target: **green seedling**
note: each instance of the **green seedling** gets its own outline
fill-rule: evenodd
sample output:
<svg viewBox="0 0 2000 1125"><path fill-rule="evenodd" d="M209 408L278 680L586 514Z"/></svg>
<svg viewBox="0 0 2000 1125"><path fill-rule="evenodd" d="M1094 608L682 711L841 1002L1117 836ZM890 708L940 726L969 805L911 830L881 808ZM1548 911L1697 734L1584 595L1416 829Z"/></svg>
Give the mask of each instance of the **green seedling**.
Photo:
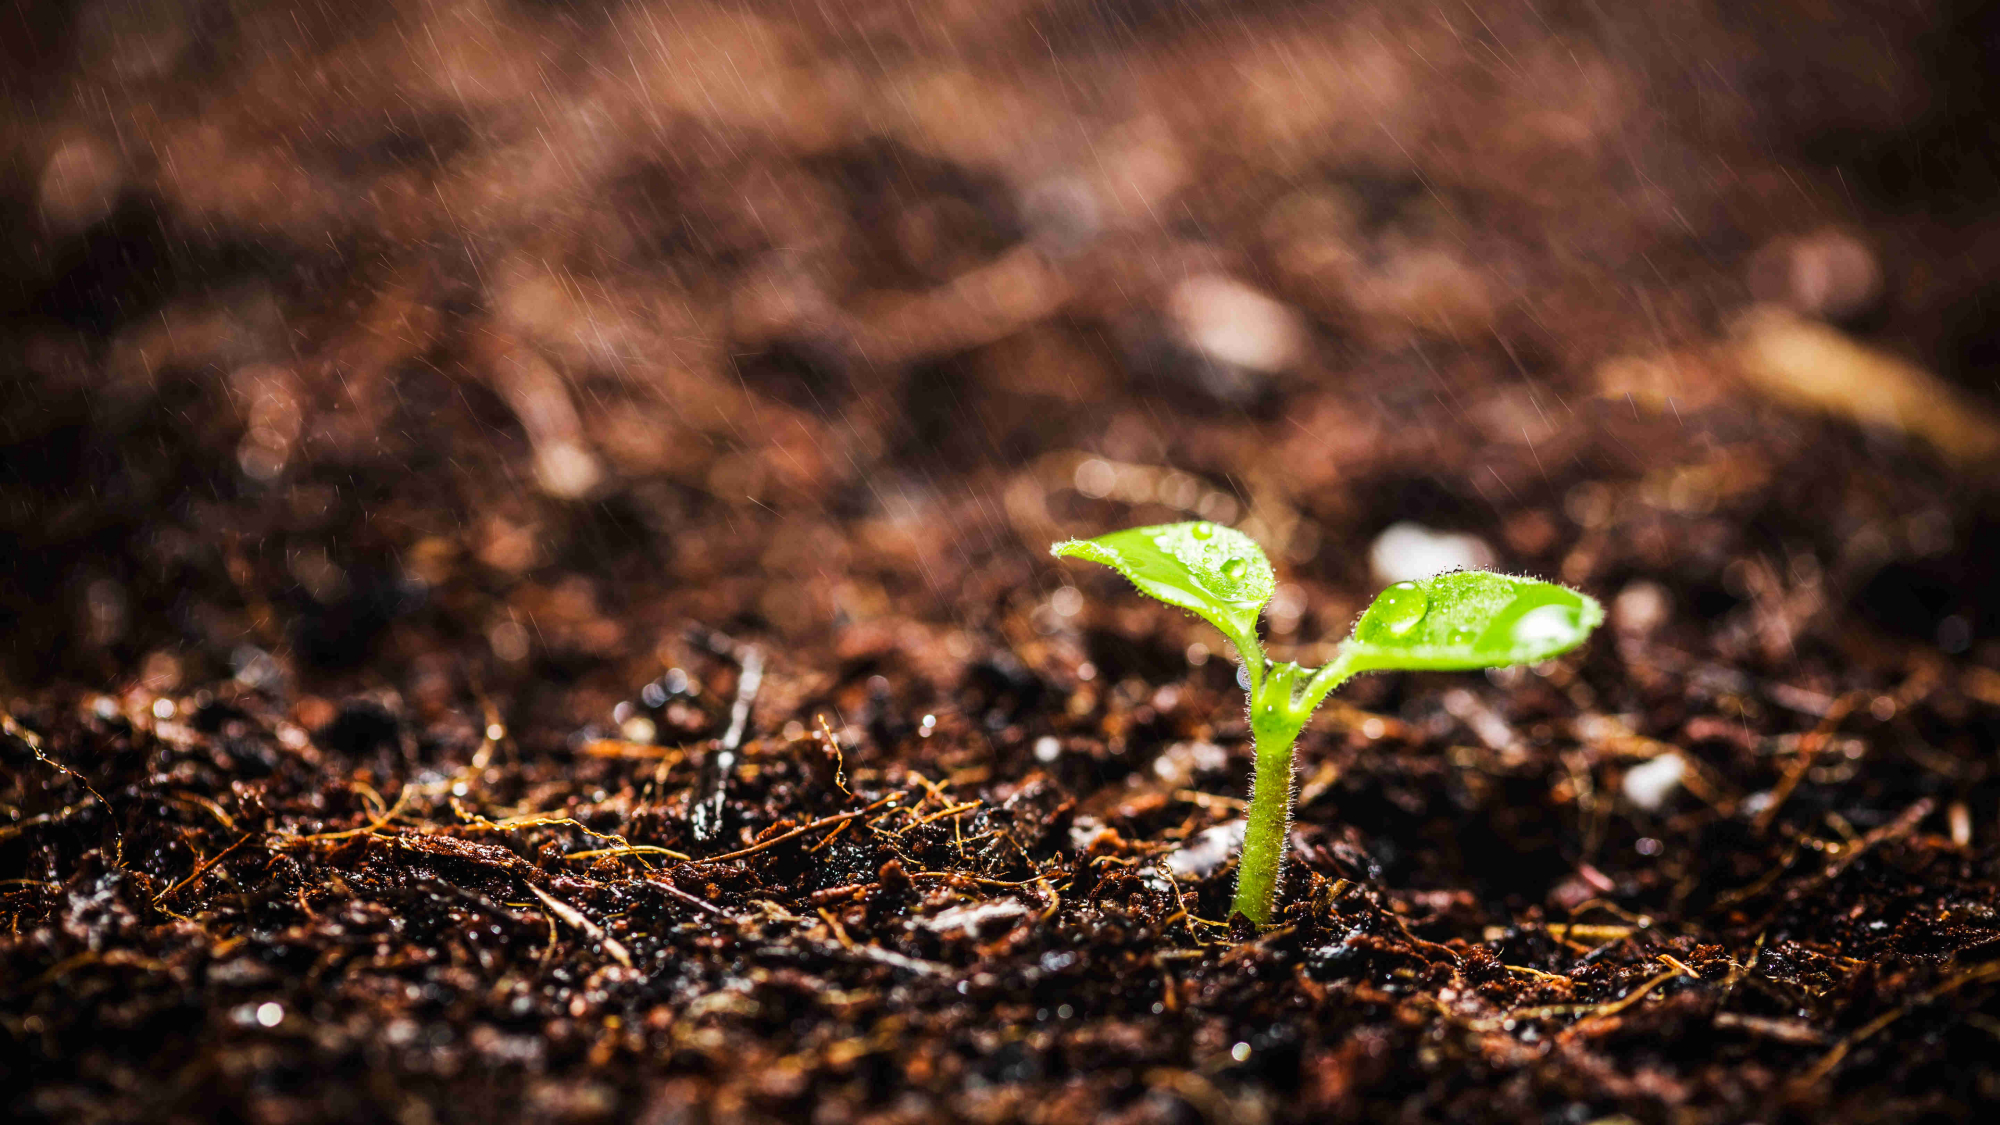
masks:
<svg viewBox="0 0 2000 1125"><path fill-rule="evenodd" d="M1469 670L1541 662L1578 646L1603 619L1603 608L1592 598L1559 585L1489 572L1459 571L1390 586L1362 614L1332 662L1316 670L1266 660L1257 634L1258 617L1277 586L1274 570L1257 543L1238 531L1204 521L1132 528L1088 540L1069 540L1052 546L1053 554L1101 563L1116 569L1146 594L1199 615L1222 632L1238 651L1245 674L1255 765L1233 908L1262 926L1271 920L1291 820L1294 742L1327 694L1356 673L1392 670Z"/></svg>

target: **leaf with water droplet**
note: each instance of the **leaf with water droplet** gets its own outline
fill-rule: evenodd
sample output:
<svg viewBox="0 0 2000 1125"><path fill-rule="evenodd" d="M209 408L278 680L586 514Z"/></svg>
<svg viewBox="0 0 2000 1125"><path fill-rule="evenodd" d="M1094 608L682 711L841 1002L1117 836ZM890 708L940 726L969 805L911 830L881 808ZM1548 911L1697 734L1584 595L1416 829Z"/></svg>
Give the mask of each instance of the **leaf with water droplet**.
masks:
<svg viewBox="0 0 2000 1125"><path fill-rule="evenodd" d="M1353 637L1342 646L1349 671L1406 670L1463 670L1539 662L1578 646L1603 619L1602 605L1586 595L1552 583L1478 571L1444 573L1418 582L1398 583L1383 592L1357 622Z"/></svg>
<svg viewBox="0 0 2000 1125"><path fill-rule="evenodd" d="M1397 583L1384 590L1355 625L1354 634L1357 639L1370 642L1389 641L1406 635L1420 624L1429 611L1429 597L1418 582L1408 581Z"/></svg>
<svg viewBox="0 0 2000 1125"><path fill-rule="evenodd" d="M1216 626L1241 648L1255 643L1257 617L1276 589L1275 573L1259 545L1239 531L1208 522L1198 521L1129 529L1086 540L1070 540L1051 546L1052 554L1102 563L1119 571L1144 593L1195 613Z"/></svg>

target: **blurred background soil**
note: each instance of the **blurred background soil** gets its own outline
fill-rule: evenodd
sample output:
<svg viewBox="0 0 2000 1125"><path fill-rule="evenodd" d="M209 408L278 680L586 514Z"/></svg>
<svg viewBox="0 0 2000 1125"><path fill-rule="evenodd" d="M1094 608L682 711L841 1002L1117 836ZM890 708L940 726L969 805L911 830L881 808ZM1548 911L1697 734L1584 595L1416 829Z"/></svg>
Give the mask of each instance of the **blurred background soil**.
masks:
<svg viewBox="0 0 2000 1125"><path fill-rule="evenodd" d="M1989 105L2000 22L1983 4L1342 4L1009 0L922 4L21 2L0 15L0 693L10 717L0 765L1 1073L31 1114L67 1119L1028 1120L1512 1120L1971 1119L2000 1096L1997 942L2000 470L2000 160ZM1607 601L1612 622L1579 657L1485 677L1381 676L1349 687L1303 743L1299 856L1278 935L1229 944L1227 835L1249 768L1227 651L1213 631L1045 551L1062 536L1201 516L1263 541L1284 582L1266 620L1279 654L1317 662L1383 582L1457 564L1557 577ZM719 838L695 823L722 775L731 786Z"/></svg>

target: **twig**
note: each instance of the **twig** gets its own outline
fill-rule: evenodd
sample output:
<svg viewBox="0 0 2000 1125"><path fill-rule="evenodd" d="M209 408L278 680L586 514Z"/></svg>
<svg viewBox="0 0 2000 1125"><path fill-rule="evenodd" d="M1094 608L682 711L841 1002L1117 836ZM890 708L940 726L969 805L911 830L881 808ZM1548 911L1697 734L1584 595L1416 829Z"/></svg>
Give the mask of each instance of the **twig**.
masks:
<svg viewBox="0 0 2000 1125"><path fill-rule="evenodd" d="M0 731L23 743L37 759L76 780L106 810L108 822L114 835L115 865L123 866L123 835L109 802L98 792L84 775L47 755L44 749L39 734L19 724L8 710L0 707Z"/></svg>
<svg viewBox="0 0 2000 1125"><path fill-rule="evenodd" d="M704 899L684 891L662 877L646 881L652 886L683 902L719 917L732 920L735 916Z"/></svg>
<svg viewBox="0 0 2000 1125"><path fill-rule="evenodd" d="M924 817L913 822L896 834L900 835L915 828L952 815L958 814L978 808L982 802L978 800L974 800L956 805L950 806L938 812Z"/></svg>
<svg viewBox="0 0 2000 1125"><path fill-rule="evenodd" d="M1820 1046L1827 1042L1828 1036L1801 1020L1768 1017L1732 1012L1718 1012L1713 1020L1715 1028L1734 1030L1790 1044Z"/></svg>
<svg viewBox="0 0 2000 1125"><path fill-rule="evenodd" d="M162 903L176 892L199 878L221 860L253 837L256 833L247 833L234 843L198 865L187 877L156 896L153 901L155 905Z"/></svg>
<svg viewBox="0 0 2000 1125"><path fill-rule="evenodd" d="M1855 1046L1877 1034L1904 1016L1921 1007L1970 984L1978 983L2000 977L2000 962L1992 962L1955 977L1900 1008L1878 1017L1853 1033L1830 1050L1812 1067L1797 1079L1793 1085L1800 1088L1814 1086L1839 1065Z"/></svg>
<svg viewBox="0 0 2000 1125"><path fill-rule="evenodd" d="M395 803L371 818L369 823L359 828L331 831L291 837L283 842L285 846L300 843L308 843L349 838L355 836L372 834L385 826L399 814L412 792L412 787L406 784L400 792ZM359 786L363 791L365 797L374 796L373 803L380 805L379 796L365 786Z"/></svg>
<svg viewBox="0 0 2000 1125"><path fill-rule="evenodd" d="M600 944L605 951L626 968L633 968L630 955L623 945L575 908L529 884L528 889L547 907L550 912Z"/></svg>
<svg viewBox="0 0 2000 1125"><path fill-rule="evenodd" d="M705 863L721 862L740 858L760 852L814 830L836 824L843 824L866 814L882 804L906 795L899 792L864 808L821 819L736 851L713 857L703 857L693 861Z"/></svg>
<svg viewBox="0 0 2000 1125"><path fill-rule="evenodd" d="M835 785L844 795L852 796L847 786L844 767L844 755L840 747L838 739L824 715L815 715L820 736L824 738L827 746L834 756L835 762Z"/></svg>
<svg viewBox="0 0 2000 1125"><path fill-rule="evenodd" d="M454 798L451 803L454 812L469 826L497 831L549 826L572 827L587 835L612 842L615 847L567 854L564 859L586 859L614 855L658 854L684 861L692 857L662 847L632 844L622 835L594 830L574 818L537 813L522 814L495 821L466 809Z"/></svg>
<svg viewBox="0 0 2000 1125"><path fill-rule="evenodd" d="M1817 760L1834 732L1865 695L1860 692L1849 692L1834 700L1817 726L1801 738L1793 762L1772 792L1771 801L1758 815L1753 824L1759 836L1768 831L1781 807Z"/></svg>
<svg viewBox="0 0 2000 1125"><path fill-rule="evenodd" d="M1239 811L1247 807L1247 802L1240 799L1205 793L1190 789L1178 789L1173 791L1172 796L1175 800L1196 805L1202 808L1221 808L1234 811Z"/></svg>
<svg viewBox="0 0 2000 1125"><path fill-rule="evenodd" d="M1916 801L1890 822L1866 833L1859 842L1844 850L1827 868L1819 882L1830 882L1836 879L1864 855L1883 842L1910 833L1935 808L1935 801L1928 796Z"/></svg>
<svg viewBox="0 0 2000 1125"><path fill-rule="evenodd" d="M1649 979L1621 998L1588 1010L1586 1015L1562 1032L1565 1037L1573 1036L1586 1026L1601 1023L1643 1000L1653 989L1669 980L1681 975L1681 969L1671 968L1666 971Z"/></svg>
<svg viewBox="0 0 2000 1125"><path fill-rule="evenodd" d="M856 945L837 917L827 907L820 907L817 912L829 927L830 931L843 948L851 952L856 949Z"/></svg>
<svg viewBox="0 0 2000 1125"><path fill-rule="evenodd" d="M845 831L851 825L852 821L842 822L842 824L820 842L807 850L807 854L814 854L828 846Z"/></svg>
<svg viewBox="0 0 2000 1125"><path fill-rule="evenodd" d="M683 748L631 742L619 739L597 739L583 745L583 753L591 757L621 759L665 759L663 766L668 765L684 756L686 752Z"/></svg>
<svg viewBox="0 0 2000 1125"><path fill-rule="evenodd" d="M1662 953L1658 955L1658 959L1670 967L1691 978L1697 980L1702 979L1699 973L1690 966L1669 954Z"/></svg>
<svg viewBox="0 0 2000 1125"><path fill-rule="evenodd" d="M944 975L951 971L949 966L900 954L877 946L856 944L853 948L853 952L867 959L893 967L926 975Z"/></svg>
<svg viewBox="0 0 2000 1125"><path fill-rule="evenodd" d="M569 853L560 857L565 860L577 860L621 857L631 855L660 855L678 861L688 861L693 858L682 853L658 846L625 844L617 847Z"/></svg>

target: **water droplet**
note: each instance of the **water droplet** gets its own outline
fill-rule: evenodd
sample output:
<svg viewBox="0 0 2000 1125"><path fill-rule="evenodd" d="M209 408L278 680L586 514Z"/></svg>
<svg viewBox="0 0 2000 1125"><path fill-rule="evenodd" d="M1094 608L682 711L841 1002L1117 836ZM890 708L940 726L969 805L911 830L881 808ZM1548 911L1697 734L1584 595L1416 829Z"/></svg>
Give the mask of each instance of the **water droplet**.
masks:
<svg viewBox="0 0 2000 1125"><path fill-rule="evenodd" d="M1194 539L1204 541L1212 539L1215 529L1213 524L1205 522L1199 522L1192 525L1189 532Z"/></svg>
<svg viewBox="0 0 2000 1125"><path fill-rule="evenodd" d="M1421 623L1429 611L1430 603L1428 595L1420 584L1406 581L1394 584L1382 592L1357 624L1355 630L1356 638L1365 642L1378 642L1406 636Z"/></svg>
<svg viewBox="0 0 2000 1125"><path fill-rule="evenodd" d="M1448 642L1453 645L1465 645L1473 641L1476 635L1472 628L1465 626L1460 626L1452 629L1448 637Z"/></svg>
<svg viewBox="0 0 2000 1125"><path fill-rule="evenodd" d="M1584 634L1582 605L1572 593L1554 588L1543 588L1526 592L1502 609L1480 638L1480 647L1523 653L1554 653L1575 644Z"/></svg>
<svg viewBox="0 0 2000 1125"><path fill-rule="evenodd" d="M1232 580L1241 579L1245 574L1249 565L1249 559L1239 556L1226 559L1221 565L1220 569L1223 576Z"/></svg>

